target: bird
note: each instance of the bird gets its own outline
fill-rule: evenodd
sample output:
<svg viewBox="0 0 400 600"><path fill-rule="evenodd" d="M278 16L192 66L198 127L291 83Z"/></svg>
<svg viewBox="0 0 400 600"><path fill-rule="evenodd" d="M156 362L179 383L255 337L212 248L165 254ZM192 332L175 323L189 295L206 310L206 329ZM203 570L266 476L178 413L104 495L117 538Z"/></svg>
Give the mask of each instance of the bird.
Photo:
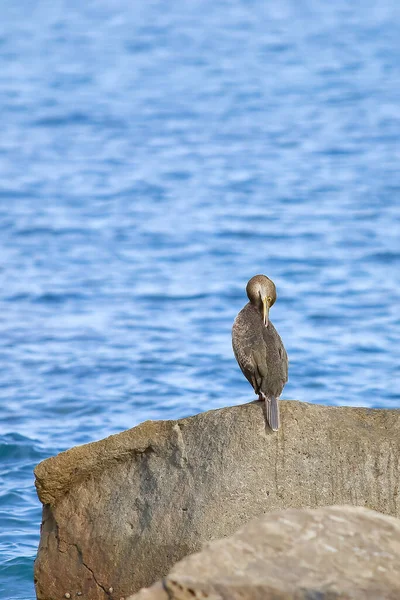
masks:
<svg viewBox="0 0 400 600"><path fill-rule="evenodd" d="M281 338L269 318L269 311L276 301L277 296L274 282L265 275L260 274L252 277L247 283L246 290L249 301L238 314L234 322L232 330L232 344L235 357L243 373L252 386L260 401L264 400L266 409L266 419L272 431L278 431L280 424L280 418L278 400L288 379L288 357Z"/></svg>

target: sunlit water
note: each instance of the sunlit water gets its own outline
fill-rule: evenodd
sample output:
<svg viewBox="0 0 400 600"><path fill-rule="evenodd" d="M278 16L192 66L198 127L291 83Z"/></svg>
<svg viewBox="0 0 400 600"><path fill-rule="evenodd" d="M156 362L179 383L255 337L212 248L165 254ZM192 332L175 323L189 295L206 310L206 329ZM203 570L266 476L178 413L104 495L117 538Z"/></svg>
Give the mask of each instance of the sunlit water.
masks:
<svg viewBox="0 0 400 600"><path fill-rule="evenodd" d="M399 5L394 0L357 6L344 1L259 3L246 1L120 2L6 3L0 10L0 247L1 251L0 320L1 345L0 380L1 525L0 597L8 600L33 598L32 569L38 541L41 511L33 486L32 468L41 460L71 446L98 439L149 419L178 418L208 409L250 401L254 396L232 356L230 337L231 322L246 300L244 288L248 278L261 271L276 281L279 298L270 315L286 345L290 360L290 379L282 396L323 404L399 408L400 196L400 84Z"/></svg>

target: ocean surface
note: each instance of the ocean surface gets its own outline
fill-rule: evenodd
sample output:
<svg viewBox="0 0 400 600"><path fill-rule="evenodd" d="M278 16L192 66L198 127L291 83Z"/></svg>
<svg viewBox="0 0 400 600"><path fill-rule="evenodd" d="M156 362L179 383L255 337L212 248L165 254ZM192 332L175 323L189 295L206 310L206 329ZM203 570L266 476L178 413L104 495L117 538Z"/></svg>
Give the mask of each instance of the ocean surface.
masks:
<svg viewBox="0 0 400 600"><path fill-rule="evenodd" d="M264 272L276 282L279 298L270 315L283 339L290 358L290 378L282 397L332 405L399 408L400 309L400 5L396 0L362 3L310 1L259 3L248 0L192 0L188 3L144 1L21 1L0 6L0 457L0 599L33 600L33 563L39 539L41 507L34 490L33 467L43 459L72 446L99 439L150 419L170 419L256 399L232 355L230 335L233 319L246 301L245 284L252 275Z"/></svg>

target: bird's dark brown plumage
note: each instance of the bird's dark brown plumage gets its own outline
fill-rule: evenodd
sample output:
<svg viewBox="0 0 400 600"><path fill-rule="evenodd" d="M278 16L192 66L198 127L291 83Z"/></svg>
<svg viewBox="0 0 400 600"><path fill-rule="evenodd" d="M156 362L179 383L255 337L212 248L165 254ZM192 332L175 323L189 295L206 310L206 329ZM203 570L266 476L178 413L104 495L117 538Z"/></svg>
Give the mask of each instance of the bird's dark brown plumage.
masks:
<svg viewBox="0 0 400 600"><path fill-rule="evenodd" d="M232 339L234 354L243 373L261 399L265 400L266 405L267 419L271 428L275 430L279 428L279 414L278 399L288 378L288 358L282 340L268 317L269 309L274 303L276 298L276 292L274 283L264 275L257 275L249 281L246 289L250 300L238 314L233 325L232 334Z"/></svg>

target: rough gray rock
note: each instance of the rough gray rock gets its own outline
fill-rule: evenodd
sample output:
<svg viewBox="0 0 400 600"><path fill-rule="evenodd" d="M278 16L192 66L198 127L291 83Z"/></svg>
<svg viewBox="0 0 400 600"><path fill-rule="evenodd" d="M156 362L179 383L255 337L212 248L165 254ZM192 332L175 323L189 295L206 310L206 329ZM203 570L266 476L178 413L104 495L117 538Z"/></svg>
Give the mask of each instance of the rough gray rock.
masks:
<svg viewBox="0 0 400 600"><path fill-rule="evenodd" d="M328 507L316 509L293 509L269 514L253 521L229 538L210 543L202 552L190 556L175 565L163 582L142 591L126 600L193 600L197 599L228 600L398 600L400 596L400 520L364 508L344 507Z"/></svg>
<svg viewBox="0 0 400 600"><path fill-rule="evenodd" d="M42 462L35 470L38 495L44 505L41 538L35 569L36 590L39 600L58 600L69 592L73 598L79 590L85 600L119 599L165 576L171 566L188 554L199 550L204 542L230 535L252 518L264 513L289 507L313 507L336 504L362 505L395 516L400 516L400 411L321 406L281 400L282 427L276 434L265 428L262 404L257 402L208 412L177 421L146 422L135 428L98 442L74 448Z"/></svg>

